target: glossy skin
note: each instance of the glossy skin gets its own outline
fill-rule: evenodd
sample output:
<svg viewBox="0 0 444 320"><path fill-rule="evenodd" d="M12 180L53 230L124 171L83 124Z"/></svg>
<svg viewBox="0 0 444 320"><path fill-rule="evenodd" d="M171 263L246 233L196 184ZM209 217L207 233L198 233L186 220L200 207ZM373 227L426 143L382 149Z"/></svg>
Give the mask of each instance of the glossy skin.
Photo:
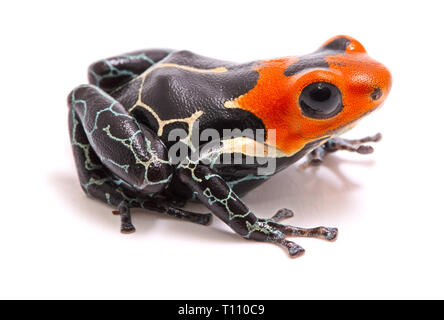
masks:
<svg viewBox="0 0 444 320"><path fill-rule="evenodd" d="M304 229L281 224L277 221L292 216L291 210L282 209L270 219L257 218L238 196L253 189L274 175L308 154L308 165L319 165L326 153L342 149L368 154L373 149L361 143L380 140L380 135L357 140L344 140L336 137L355 125L357 121L380 106L390 90L391 76L385 67L368 57L362 45L351 37L339 36L328 41L314 53L299 57L290 57L239 64L207 58L187 51L148 50L103 60L92 65L89 70L90 85L82 85L73 90L68 98L71 141L81 184L86 193L117 208L122 221L121 232L128 233L135 231L130 214L131 207L140 207L154 210L189 221L204 224L210 223L211 214L200 214L186 211L180 208L189 199L200 201L243 238L276 243L287 248L291 256L300 256L304 251L300 246L286 239L286 235L315 237L333 241L337 235L337 229L323 227ZM171 151L178 146L193 151L202 151L197 158L183 156L176 162L172 162ZM214 129L223 137L209 149L207 139L201 136L205 129ZM265 175L258 174L258 169L265 165L259 161L264 158L276 160L276 170ZM242 155L242 163L221 163L213 162L227 154ZM265 142L255 133L249 136L241 130L266 130ZM268 152L266 156L245 151L251 144ZM176 129L182 129L183 135L173 141L167 138ZM223 129L241 129L236 136L225 136ZM269 133L270 129L275 130L275 135Z"/></svg>

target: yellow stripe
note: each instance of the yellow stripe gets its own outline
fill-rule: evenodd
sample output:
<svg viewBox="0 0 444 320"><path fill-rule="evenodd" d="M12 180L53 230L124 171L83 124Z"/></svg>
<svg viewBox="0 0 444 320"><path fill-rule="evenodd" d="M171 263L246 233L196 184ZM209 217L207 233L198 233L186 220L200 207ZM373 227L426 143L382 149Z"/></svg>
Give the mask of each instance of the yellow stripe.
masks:
<svg viewBox="0 0 444 320"><path fill-rule="evenodd" d="M274 157L272 158L286 157L287 155L277 148L270 145L261 143L253 139L246 137L236 137L236 138L224 140L222 142L223 144L222 149L222 153L240 153L248 156L259 157Z"/></svg>

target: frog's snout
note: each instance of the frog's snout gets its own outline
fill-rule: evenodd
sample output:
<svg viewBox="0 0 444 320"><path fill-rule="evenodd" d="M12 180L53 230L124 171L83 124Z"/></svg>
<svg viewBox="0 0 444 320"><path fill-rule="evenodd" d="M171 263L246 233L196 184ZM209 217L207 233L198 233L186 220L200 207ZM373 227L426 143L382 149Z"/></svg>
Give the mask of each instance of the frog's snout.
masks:
<svg viewBox="0 0 444 320"><path fill-rule="evenodd" d="M346 80L348 94L353 96L356 101L353 105L367 106L369 110L373 109L383 103L390 91L392 82L391 72L382 64L365 55L366 56L361 56L359 61L351 61L341 70Z"/></svg>
<svg viewBox="0 0 444 320"><path fill-rule="evenodd" d="M374 71L374 75L372 83L372 91L369 96L374 103L379 104L383 102L389 93L391 88L392 79L390 71L383 65L378 63L378 67Z"/></svg>

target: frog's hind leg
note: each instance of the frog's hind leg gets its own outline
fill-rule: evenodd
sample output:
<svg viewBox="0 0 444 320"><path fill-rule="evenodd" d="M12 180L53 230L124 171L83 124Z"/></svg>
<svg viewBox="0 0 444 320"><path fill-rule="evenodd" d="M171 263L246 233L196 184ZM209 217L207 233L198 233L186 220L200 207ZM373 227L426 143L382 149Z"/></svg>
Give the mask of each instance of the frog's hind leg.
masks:
<svg viewBox="0 0 444 320"><path fill-rule="evenodd" d="M133 233L135 229L131 221L130 210L128 198L120 187L118 179L113 179L111 173L101 162L89 142L77 115L71 107L69 118L70 135L73 152L79 178L82 188L88 195L118 208L118 212L121 217L121 233Z"/></svg>
<svg viewBox="0 0 444 320"><path fill-rule="evenodd" d="M89 85L85 85L77 88L70 94L68 103L70 108L69 124L72 146L79 177L83 190L89 195L118 208L117 212L122 218L121 232L128 233L136 231L131 221L130 208L137 207L158 211L177 218L201 224L209 224L212 215L194 213L172 207L165 201L153 196L163 191L168 184L172 176L172 167L168 159L168 153L164 144L152 131L138 124L136 120L126 111L120 103L97 87Z"/></svg>
<svg viewBox="0 0 444 320"><path fill-rule="evenodd" d="M210 225L212 218L212 214L208 213L198 213L192 212L179 208L172 206L169 201L162 198L154 197L151 199L147 199L142 203L141 207L147 209L159 212L171 217L177 218L186 221L203 225Z"/></svg>
<svg viewBox="0 0 444 320"><path fill-rule="evenodd" d="M118 88L141 74L147 69L170 54L172 50L160 49L152 49L148 50L138 51L97 61L90 66L88 70L88 78L90 83L96 85L108 93Z"/></svg>
<svg viewBox="0 0 444 320"><path fill-rule="evenodd" d="M164 190L172 176L172 167L168 159L168 152L162 141L150 130L140 125L124 108L121 104L99 88L91 85L82 85L72 91L68 98L68 102L70 109L70 132L73 150L79 176L83 189L90 195L119 208L122 220L122 232L128 233L134 231L134 227L131 222L130 208L140 206L140 199L128 195L127 189L135 190L138 195L142 189L144 194L155 194Z"/></svg>
<svg viewBox="0 0 444 320"><path fill-rule="evenodd" d="M156 197L148 197L142 198L136 197L131 200L133 207L145 209L158 212L166 215L172 217L180 219L184 221L190 222L203 225L209 225L212 220L212 215L209 213L197 213L188 211L178 208L174 207L170 205L163 199ZM112 213L116 215L120 215L122 223L122 225L131 225L131 217L129 213L129 207L122 206L117 208L120 209ZM131 199L130 196L126 196L127 199ZM122 231L124 233L128 233L123 231Z"/></svg>
<svg viewBox="0 0 444 320"><path fill-rule="evenodd" d="M369 154L374 151L373 147L365 144L369 142L379 142L382 138L381 132L374 135L359 139L353 139L333 138L329 140L321 146L317 148L307 155L307 160L300 167L305 168L311 166L318 166L322 164L325 157L328 153L335 152L339 150L345 150L351 152L356 152L362 154Z"/></svg>

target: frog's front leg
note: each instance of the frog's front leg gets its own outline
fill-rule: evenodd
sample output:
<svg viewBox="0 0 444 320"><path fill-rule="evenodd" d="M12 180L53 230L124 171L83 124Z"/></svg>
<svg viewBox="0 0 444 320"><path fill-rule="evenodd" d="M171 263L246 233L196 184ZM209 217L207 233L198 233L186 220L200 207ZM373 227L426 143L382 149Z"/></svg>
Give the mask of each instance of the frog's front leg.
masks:
<svg viewBox="0 0 444 320"><path fill-rule="evenodd" d="M302 165L303 167L314 166L318 166L322 164L325 157L328 153L335 152L339 150L345 150L351 152L356 152L362 154L369 154L374 151L373 147L365 144L369 142L379 142L382 138L381 132L377 134L363 138L359 139L349 139L339 138L339 137L330 139L321 146L312 151L307 157L307 161Z"/></svg>
<svg viewBox="0 0 444 320"><path fill-rule="evenodd" d="M331 241L335 240L337 236L337 229L321 227L310 229L299 228L278 223L285 218L291 217L293 214L289 209L280 209L271 219L265 219L257 218L227 184L222 177L216 174L208 166L190 161L188 161L179 165L176 173L179 179L189 187L197 196L200 201L237 233L247 239L272 242L287 248L290 255L295 257L304 254L304 249L295 243L286 239L286 236L293 236L312 237L319 238Z"/></svg>

